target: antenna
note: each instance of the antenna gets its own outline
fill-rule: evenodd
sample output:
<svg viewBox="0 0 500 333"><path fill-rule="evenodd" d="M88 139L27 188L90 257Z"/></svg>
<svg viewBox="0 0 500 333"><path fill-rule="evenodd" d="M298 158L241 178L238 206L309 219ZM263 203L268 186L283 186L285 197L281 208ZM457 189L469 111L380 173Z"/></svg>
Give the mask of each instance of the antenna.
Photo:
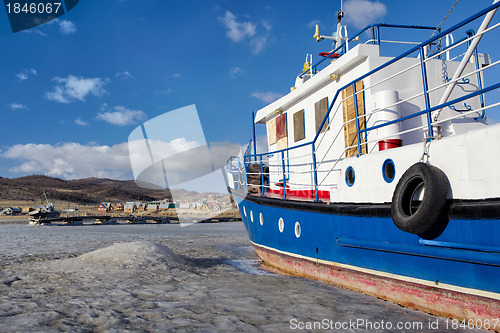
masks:
<svg viewBox="0 0 500 333"><path fill-rule="evenodd" d="M341 9L338 11L337 16L338 21L337 26L337 31L332 36L320 35L319 30L319 26L317 23L315 29L315 33L313 36L318 42L323 40L326 39L333 40L339 47L342 38L341 33L342 26L341 25L341 21L344 16L343 7L343 1L341 0ZM344 39L347 38L347 31L345 36Z"/></svg>
<svg viewBox="0 0 500 333"><path fill-rule="evenodd" d="M343 0L341 0L341 6L340 10L339 10L337 15L338 21L339 24L344 16L343 5Z"/></svg>
<svg viewBox="0 0 500 333"><path fill-rule="evenodd" d="M337 15L338 21L339 25L340 24L342 19L344 16L344 12L341 10L343 9L339 10Z"/></svg>

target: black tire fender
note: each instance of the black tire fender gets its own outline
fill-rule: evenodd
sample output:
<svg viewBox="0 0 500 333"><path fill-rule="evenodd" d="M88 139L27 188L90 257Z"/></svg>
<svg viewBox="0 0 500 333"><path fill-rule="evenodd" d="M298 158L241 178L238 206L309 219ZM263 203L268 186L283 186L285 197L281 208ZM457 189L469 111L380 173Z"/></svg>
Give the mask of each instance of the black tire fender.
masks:
<svg viewBox="0 0 500 333"><path fill-rule="evenodd" d="M414 234L419 234L424 233L433 227L438 221L443 212L447 198L448 190L448 181L444 172L435 166L419 162L411 166L401 177L397 185L392 198L391 209L391 213L393 221L398 228L403 231ZM422 200L418 206L415 205L414 196L424 188L424 194Z"/></svg>

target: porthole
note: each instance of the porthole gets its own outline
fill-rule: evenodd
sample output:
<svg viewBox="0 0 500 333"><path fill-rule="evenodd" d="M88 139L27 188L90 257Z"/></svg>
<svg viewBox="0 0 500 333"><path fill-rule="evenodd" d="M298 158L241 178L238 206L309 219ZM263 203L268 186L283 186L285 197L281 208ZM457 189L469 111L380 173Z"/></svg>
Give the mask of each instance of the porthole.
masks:
<svg viewBox="0 0 500 333"><path fill-rule="evenodd" d="M394 162L390 159L386 159L383 164L382 167L382 174L384 179L387 183L391 183L394 180L396 172Z"/></svg>
<svg viewBox="0 0 500 333"><path fill-rule="evenodd" d="M299 222L296 222L295 225L295 235L298 239L300 237L301 233L301 227Z"/></svg>
<svg viewBox="0 0 500 333"><path fill-rule="evenodd" d="M347 186L351 187L354 185L355 179L355 172L352 166L349 166L346 170L345 175L345 179Z"/></svg>
<svg viewBox="0 0 500 333"><path fill-rule="evenodd" d="M243 207L243 213L245 217L247 216L246 209L244 205Z"/></svg>
<svg viewBox="0 0 500 333"><path fill-rule="evenodd" d="M278 222L278 225L280 233L282 233L284 230L284 222L283 218L280 218Z"/></svg>
<svg viewBox="0 0 500 333"><path fill-rule="evenodd" d="M263 215L261 212L259 216L260 224L261 225L263 225L264 220Z"/></svg>
<svg viewBox="0 0 500 333"><path fill-rule="evenodd" d="M252 224L254 222L253 213L252 209L250 212L250 217Z"/></svg>

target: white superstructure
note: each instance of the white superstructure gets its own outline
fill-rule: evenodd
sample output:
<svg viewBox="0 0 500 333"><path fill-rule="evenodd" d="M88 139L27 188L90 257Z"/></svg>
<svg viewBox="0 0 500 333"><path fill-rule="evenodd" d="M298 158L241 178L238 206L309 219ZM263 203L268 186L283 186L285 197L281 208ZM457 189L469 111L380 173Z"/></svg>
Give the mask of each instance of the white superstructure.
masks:
<svg viewBox="0 0 500 333"><path fill-rule="evenodd" d="M499 62L491 63L488 55L470 51L469 45L482 35L469 33L463 40L454 43L450 35L446 35L447 44L437 50L431 50L433 44L421 45L399 59L381 55L381 41L373 39L363 43L359 41L359 34L350 40L350 49L341 49L323 62L326 66L320 71L306 63L304 70L297 78L291 92L257 112L254 123L266 125L269 154L254 155L244 162L256 166L245 171L249 174L260 174L259 166L262 160L263 182L243 185L277 194L337 202L380 203L389 202L400 177L410 166L420 161L428 162L443 170L448 177L452 188L447 196L457 199L472 199L500 197L500 189L483 184L484 179L498 179L490 165L499 165L497 155L490 152L497 149L494 143L500 136L498 127L489 125L485 114L496 107L498 100L485 104L485 94L477 94L485 86L483 74ZM467 164L460 172L453 170L454 163ZM435 106L461 98L459 102L439 108ZM455 85L447 98L443 97L449 85ZM387 159L393 160L387 171ZM470 159L471 154L482 158Z"/></svg>

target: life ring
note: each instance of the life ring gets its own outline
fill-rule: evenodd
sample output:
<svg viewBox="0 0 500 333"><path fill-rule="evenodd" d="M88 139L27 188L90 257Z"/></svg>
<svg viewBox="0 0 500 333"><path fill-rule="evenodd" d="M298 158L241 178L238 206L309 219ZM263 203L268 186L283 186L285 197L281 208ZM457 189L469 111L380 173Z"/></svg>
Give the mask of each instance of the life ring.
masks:
<svg viewBox="0 0 500 333"><path fill-rule="evenodd" d="M429 230L438 222L446 202L448 190L448 181L444 172L438 168L434 166L419 162L410 167L402 176L397 185L392 198L391 213L393 221L398 228L403 231L414 234L421 234ZM417 197L423 194L423 198L420 202Z"/></svg>

